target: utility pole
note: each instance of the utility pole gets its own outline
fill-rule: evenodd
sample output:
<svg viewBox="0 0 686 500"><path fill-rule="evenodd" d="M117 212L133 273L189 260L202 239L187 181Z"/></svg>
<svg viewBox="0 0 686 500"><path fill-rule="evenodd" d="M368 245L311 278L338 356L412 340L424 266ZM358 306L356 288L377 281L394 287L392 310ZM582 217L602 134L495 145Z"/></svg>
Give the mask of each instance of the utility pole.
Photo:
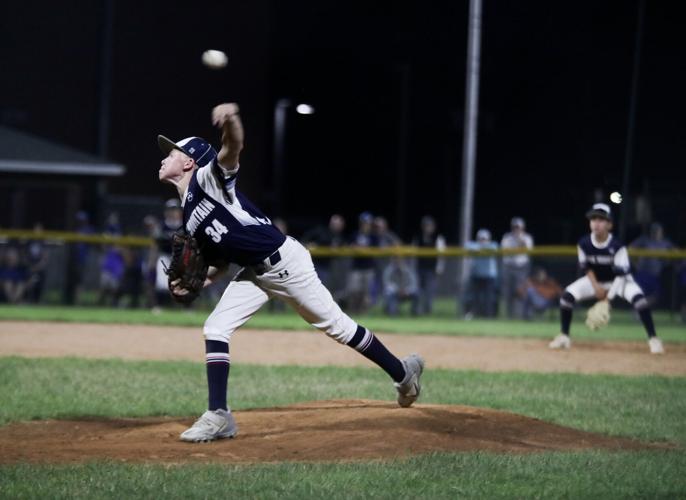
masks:
<svg viewBox="0 0 686 500"><path fill-rule="evenodd" d="M464 129L463 145L461 202L459 237L461 247L469 240L472 232L476 157L476 148L478 121L478 109L481 37L482 5L482 0L470 0L469 13L468 46L467 54ZM462 259L460 269L460 294L464 291L466 280L466 259Z"/></svg>

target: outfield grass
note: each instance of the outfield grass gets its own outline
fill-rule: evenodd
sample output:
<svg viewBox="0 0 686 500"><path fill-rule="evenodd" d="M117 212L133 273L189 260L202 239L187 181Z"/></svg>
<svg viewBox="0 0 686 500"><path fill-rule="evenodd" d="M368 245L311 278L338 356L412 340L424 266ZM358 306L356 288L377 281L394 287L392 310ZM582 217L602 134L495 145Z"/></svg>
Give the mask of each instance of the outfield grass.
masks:
<svg viewBox="0 0 686 500"><path fill-rule="evenodd" d="M4 498L225 498L295 499L310 498L344 499L353 498L587 498L619 499L632 498L683 498L686 491L686 454L674 452L645 452L623 453L582 452L521 455L501 455L481 453L440 454L384 463L310 464L280 464L252 466L164 466L97 463L74 466L46 466L20 465L0 468L0 496Z"/></svg>
<svg viewBox="0 0 686 500"><path fill-rule="evenodd" d="M558 316L554 315L534 321L508 320L502 319L466 321L439 311L438 315L427 317L404 317L390 318L376 312L366 315L355 316L356 320L375 331L389 333L412 334L434 334L464 336L515 337L550 338L559 332ZM51 321L137 324L201 327L210 311L204 310L188 310L170 309L156 315L146 309L122 309L83 307L34 306L5 306L0 306L0 320ZM575 315L572 332L574 338L589 340L628 340L645 341L646 337L643 328L630 311L620 310L614 311L612 323L601 331L591 332L583 325L585 310L579 309ZM274 313L262 310L246 324L245 328L299 330L310 328L298 315L290 311ZM686 327L666 313L655 314L658 335L668 342L686 342Z"/></svg>
<svg viewBox="0 0 686 500"><path fill-rule="evenodd" d="M667 441L686 445L686 378L650 376L634 377L603 375L511 373L485 373L474 371L429 370L425 374L422 401L427 403L460 404L506 410L585 430L652 441ZM0 422L48 418L169 416L196 416L204 411L206 402L205 368L202 363L181 362L63 359L0 358ZM396 394L386 375L377 368L356 368L239 365L231 367L229 401L235 410L257 407L269 407L306 401L341 398L362 398L393 400Z"/></svg>

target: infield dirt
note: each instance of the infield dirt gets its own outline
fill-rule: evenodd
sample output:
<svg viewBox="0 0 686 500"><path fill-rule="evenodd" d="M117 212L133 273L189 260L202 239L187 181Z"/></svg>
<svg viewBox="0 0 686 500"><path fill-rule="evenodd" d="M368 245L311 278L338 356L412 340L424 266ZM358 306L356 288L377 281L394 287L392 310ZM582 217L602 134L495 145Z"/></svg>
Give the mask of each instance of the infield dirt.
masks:
<svg viewBox="0 0 686 500"><path fill-rule="evenodd" d="M647 342L629 342L575 341L570 351L550 351L547 346L549 339L439 336L435 335L376 334L395 354L402 356L416 351L424 357L429 368L470 369L492 372L504 371L598 373L629 375L655 374L673 376L686 376L686 344L666 344L667 355L650 355ZM177 360L204 361L204 344L201 328L94 324L0 321L0 356L54 357L73 356L89 358L117 358L133 360ZM323 366L375 366L352 349L337 344L318 331L267 331L244 329L235 333L231 340L231 363L244 364Z"/></svg>

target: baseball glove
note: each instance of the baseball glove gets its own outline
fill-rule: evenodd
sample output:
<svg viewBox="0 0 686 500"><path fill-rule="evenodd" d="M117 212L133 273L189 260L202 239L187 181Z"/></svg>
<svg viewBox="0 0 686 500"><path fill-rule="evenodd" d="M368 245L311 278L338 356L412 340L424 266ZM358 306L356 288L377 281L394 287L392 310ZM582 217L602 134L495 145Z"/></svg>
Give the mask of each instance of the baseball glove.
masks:
<svg viewBox="0 0 686 500"><path fill-rule="evenodd" d="M203 287L208 271L208 265L203 257L197 240L181 228L172 235L172 253L170 265L166 271L168 276L168 286L174 300L180 303L188 304L194 301L198 296ZM180 289L187 291L184 293L174 293Z"/></svg>
<svg viewBox="0 0 686 500"><path fill-rule="evenodd" d="M610 318L610 305L608 300L599 300L588 310L585 323L589 329L594 331L606 326L609 322Z"/></svg>

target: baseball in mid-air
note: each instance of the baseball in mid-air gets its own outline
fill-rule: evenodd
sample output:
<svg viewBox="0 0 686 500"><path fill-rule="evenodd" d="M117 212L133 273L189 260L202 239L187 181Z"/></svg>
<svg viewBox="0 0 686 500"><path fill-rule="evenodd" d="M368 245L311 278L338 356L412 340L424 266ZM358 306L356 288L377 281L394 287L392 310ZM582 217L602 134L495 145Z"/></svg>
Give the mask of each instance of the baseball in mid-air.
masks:
<svg viewBox="0 0 686 500"><path fill-rule="evenodd" d="M225 67L228 62L228 58L225 52L218 50L205 50L202 55L202 60L203 64L209 68L214 69L220 69Z"/></svg>
<svg viewBox="0 0 686 500"><path fill-rule="evenodd" d="M610 199L613 203L617 204L620 204L622 201L622 195L618 192L614 192L610 194Z"/></svg>

